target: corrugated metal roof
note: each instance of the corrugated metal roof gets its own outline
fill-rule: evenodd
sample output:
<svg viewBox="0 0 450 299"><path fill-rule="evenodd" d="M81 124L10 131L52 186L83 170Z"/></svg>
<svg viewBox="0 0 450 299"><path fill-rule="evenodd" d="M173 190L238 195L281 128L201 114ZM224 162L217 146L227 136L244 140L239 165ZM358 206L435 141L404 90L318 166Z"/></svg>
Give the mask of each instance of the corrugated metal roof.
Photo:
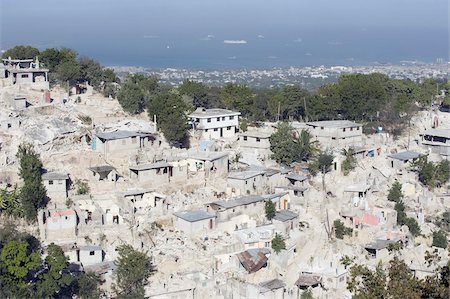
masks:
<svg viewBox="0 0 450 299"><path fill-rule="evenodd" d="M287 285L281 280L277 279L273 279L271 280L263 282L262 281L259 285L261 288L261 293L264 293L273 290L283 288Z"/></svg>
<svg viewBox="0 0 450 299"><path fill-rule="evenodd" d="M246 196L237 198L237 199L225 201L224 200L218 201L213 202L212 204L219 206L223 208L228 209L233 208L239 206L246 205L263 201L267 200L262 196L256 195L252 195L250 196Z"/></svg>
<svg viewBox="0 0 450 299"><path fill-rule="evenodd" d="M300 181L301 182L306 180L308 178L305 176L301 175L297 175L293 173L289 173L291 174L287 174L285 177L288 179L296 181Z"/></svg>
<svg viewBox="0 0 450 299"><path fill-rule="evenodd" d="M96 166L88 168L90 170L97 173L104 172L109 172L116 169L112 166L108 165L103 165L99 166Z"/></svg>

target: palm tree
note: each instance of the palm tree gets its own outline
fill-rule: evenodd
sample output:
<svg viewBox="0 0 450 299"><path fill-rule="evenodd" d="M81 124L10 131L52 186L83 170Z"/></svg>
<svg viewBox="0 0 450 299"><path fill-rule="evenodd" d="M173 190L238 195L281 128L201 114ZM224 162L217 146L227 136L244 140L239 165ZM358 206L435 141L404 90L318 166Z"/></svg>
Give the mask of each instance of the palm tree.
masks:
<svg viewBox="0 0 450 299"><path fill-rule="evenodd" d="M317 146L317 141L312 140L312 135L306 130L302 130L299 137L297 141L298 147L299 160L303 160L306 161L317 154L319 151L318 144Z"/></svg>

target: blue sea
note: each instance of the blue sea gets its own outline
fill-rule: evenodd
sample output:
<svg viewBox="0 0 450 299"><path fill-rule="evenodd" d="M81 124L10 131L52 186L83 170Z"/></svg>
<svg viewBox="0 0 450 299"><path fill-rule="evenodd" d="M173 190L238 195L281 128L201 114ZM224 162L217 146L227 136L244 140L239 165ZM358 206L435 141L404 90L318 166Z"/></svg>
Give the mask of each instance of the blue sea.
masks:
<svg viewBox="0 0 450 299"><path fill-rule="evenodd" d="M416 60L434 63L439 58L449 62L448 1L430 0L434 4L420 0L399 1L367 0L363 6L360 1L348 0L334 6L333 1L295 1L287 0L283 3L272 0L261 2L253 0L244 1L168 0L136 1L98 0L94 1L80 0L75 2L50 0L33 1L21 0L2 0L0 16L0 49L5 49L20 44L29 44L42 49L49 47L67 47L75 49L81 55L93 57L108 66L139 66L155 68L222 69L331 65L366 65L376 63L398 63L405 60ZM329 10L322 10L328 4Z"/></svg>

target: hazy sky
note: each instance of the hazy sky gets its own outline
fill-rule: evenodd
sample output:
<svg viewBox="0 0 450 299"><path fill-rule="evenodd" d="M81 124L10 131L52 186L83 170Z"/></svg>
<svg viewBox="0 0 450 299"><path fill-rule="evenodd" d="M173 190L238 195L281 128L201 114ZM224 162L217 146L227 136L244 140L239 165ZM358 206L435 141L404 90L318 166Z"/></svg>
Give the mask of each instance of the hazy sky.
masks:
<svg viewBox="0 0 450 299"><path fill-rule="evenodd" d="M447 0L219 0L79 0L75 1L53 0L1 0L0 23L0 48L8 48L17 44L31 44L40 48L59 46L75 47L82 52L92 52L94 48L111 49L124 43L131 43L137 47L136 39L164 39L160 47L168 47L180 41L188 43L210 40L242 39L247 40L258 37L268 39L273 38L279 44L281 35L287 41L305 41L305 37L310 39L325 34L329 43L342 43L341 39L351 39L351 33L378 31L383 30L388 36L391 29L402 38L399 34L407 34L411 40L417 33L417 39L423 38L430 42L427 38L432 31L440 41L440 53L444 45L448 49L449 5ZM347 37L341 36L344 31L348 33Z"/></svg>

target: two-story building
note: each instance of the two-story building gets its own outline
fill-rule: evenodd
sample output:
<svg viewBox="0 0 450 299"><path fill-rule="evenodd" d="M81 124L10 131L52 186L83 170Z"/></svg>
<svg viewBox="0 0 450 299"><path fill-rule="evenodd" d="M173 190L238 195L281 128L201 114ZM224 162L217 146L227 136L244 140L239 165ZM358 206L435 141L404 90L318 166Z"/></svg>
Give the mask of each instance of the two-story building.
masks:
<svg viewBox="0 0 450 299"><path fill-rule="evenodd" d="M310 122L306 123L307 129L311 134L322 146L334 148L335 147L361 146L363 133L362 132L362 125L346 120L332 120L328 121L322 121Z"/></svg>
<svg viewBox="0 0 450 299"><path fill-rule="evenodd" d="M40 63L37 57L35 63L33 59L12 59L10 57L6 59L2 59L5 70L5 78L8 79L11 85L27 85L36 88L44 89L48 90L49 88L48 74L49 70L40 67Z"/></svg>
<svg viewBox="0 0 450 299"><path fill-rule="evenodd" d="M190 114L189 115L189 122L192 127L195 137L201 140L221 139L234 138L239 130L239 117L242 113L224 109L206 109L200 107Z"/></svg>
<svg viewBox="0 0 450 299"><path fill-rule="evenodd" d="M252 130L254 131L248 131L240 133L239 140L239 145L242 150L246 152L254 155L260 159L265 160L269 159L271 155L270 146L270 138L271 134L268 132L263 132Z"/></svg>
<svg viewBox="0 0 450 299"><path fill-rule="evenodd" d="M442 129L429 129L424 132L420 135L420 144L430 150L434 153L442 155L444 158L448 159L448 156L450 156L450 129L440 128Z"/></svg>

